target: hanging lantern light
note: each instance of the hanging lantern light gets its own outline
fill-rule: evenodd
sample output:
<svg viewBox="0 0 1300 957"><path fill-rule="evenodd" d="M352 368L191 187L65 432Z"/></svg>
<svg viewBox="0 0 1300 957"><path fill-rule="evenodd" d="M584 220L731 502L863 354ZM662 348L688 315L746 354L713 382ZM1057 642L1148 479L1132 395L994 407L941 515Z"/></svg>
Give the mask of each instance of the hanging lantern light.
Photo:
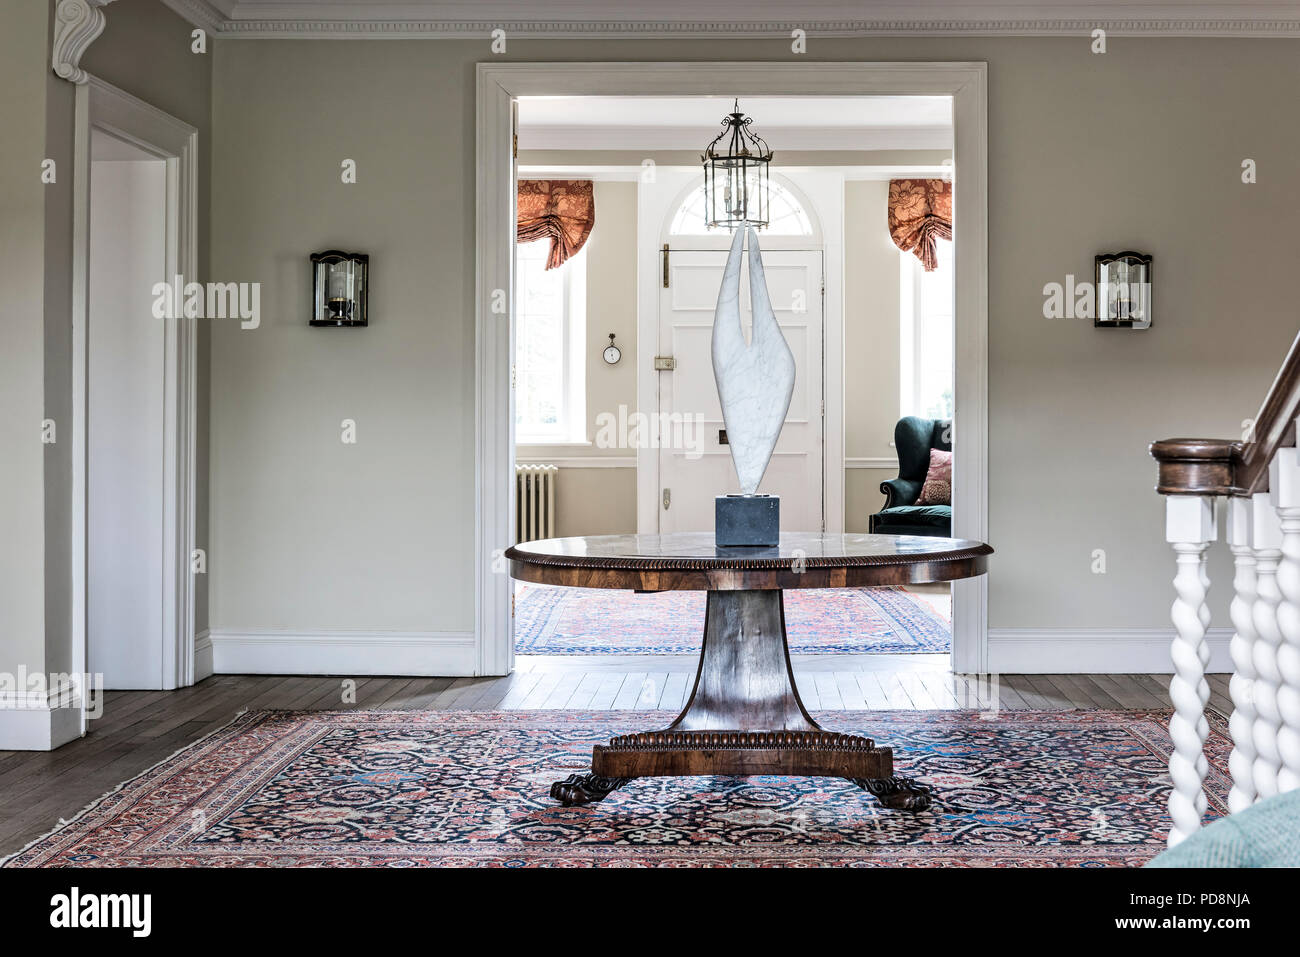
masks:
<svg viewBox="0 0 1300 957"><path fill-rule="evenodd" d="M757 227L768 225L769 167L773 154L764 140L749 129L752 119L740 112L737 99L732 112L721 121L724 128L708 146L702 157L705 179L706 221L708 226L737 227L744 223Z"/></svg>

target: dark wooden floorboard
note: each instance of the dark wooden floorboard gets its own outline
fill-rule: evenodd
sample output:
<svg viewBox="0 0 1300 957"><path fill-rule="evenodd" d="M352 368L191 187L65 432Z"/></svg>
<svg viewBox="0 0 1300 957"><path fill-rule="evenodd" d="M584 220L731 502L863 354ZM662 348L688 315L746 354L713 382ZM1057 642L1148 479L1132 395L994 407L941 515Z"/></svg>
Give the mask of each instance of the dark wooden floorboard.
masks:
<svg viewBox="0 0 1300 957"><path fill-rule="evenodd" d="M242 710L470 709L677 710L683 706L695 678L695 659L688 656L519 656L517 670L509 676L473 678L218 675L178 692L106 692L103 715L91 722L90 734L53 752L0 752L0 854L10 853L72 815L104 793L231 721ZM901 656L793 656L797 684L810 710L987 709L990 690L997 687L997 707L1043 709L1167 709L1167 675L1004 675L996 677L949 674L943 655ZM1230 713L1226 676L1211 677L1211 707ZM355 701L344 701L346 687L355 690Z"/></svg>

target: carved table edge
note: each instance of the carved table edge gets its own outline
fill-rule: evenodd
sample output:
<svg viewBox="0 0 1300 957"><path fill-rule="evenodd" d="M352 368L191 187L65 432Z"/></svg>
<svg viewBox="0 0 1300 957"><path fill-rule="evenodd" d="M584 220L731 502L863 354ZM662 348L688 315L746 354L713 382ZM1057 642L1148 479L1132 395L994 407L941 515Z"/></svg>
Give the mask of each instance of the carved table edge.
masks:
<svg viewBox="0 0 1300 957"><path fill-rule="evenodd" d="M503 554L506 559L524 565L618 571L761 571L789 569L795 557L728 558L724 556L697 558L668 558L554 555L519 550L519 546L512 546ZM807 569L837 569L859 567L892 566L965 561L994 554L993 547L979 543L968 547L947 552L890 555L820 557L808 556L797 559Z"/></svg>
<svg viewBox="0 0 1300 957"><path fill-rule="evenodd" d="M834 751L881 751L870 738L845 733L820 731L756 731L722 730L717 731L665 730L661 731L641 732L613 737L606 745L596 745L603 750L651 750L674 749L707 750L742 750L765 749Z"/></svg>

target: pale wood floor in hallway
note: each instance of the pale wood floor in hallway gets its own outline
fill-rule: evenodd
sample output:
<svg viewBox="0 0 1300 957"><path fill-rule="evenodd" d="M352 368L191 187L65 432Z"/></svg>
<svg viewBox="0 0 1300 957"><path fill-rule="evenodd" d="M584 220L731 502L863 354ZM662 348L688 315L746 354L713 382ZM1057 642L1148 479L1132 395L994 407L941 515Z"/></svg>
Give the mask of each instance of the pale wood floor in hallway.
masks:
<svg viewBox="0 0 1300 957"><path fill-rule="evenodd" d="M379 677L357 679L355 704L341 704L341 678L219 675L190 688L169 692L108 692L103 712L88 735L53 752L0 752L0 856L15 851L107 791L224 724L243 709L604 709L675 710L683 706L694 674L694 656L519 657L515 673L503 678L425 678ZM799 692L810 710L901 709L950 709L982 706L980 694L991 686L948 673L946 655L793 656ZM1001 675L997 683L999 707L1014 709L1155 709L1168 707L1166 675ZM1211 706L1228 714L1227 675L1210 676Z"/></svg>

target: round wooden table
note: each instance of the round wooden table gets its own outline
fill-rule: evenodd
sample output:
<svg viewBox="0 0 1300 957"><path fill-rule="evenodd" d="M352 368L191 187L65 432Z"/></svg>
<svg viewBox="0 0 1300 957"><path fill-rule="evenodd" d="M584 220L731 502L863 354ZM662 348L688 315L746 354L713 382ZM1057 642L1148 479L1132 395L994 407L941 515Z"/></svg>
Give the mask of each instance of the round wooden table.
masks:
<svg viewBox="0 0 1300 957"><path fill-rule="evenodd" d="M893 774L892 749L878 747L868 738L824 730L809 716L798 694L789 661L782 595L784 589L899 585L957 580L983 574L992 547L979 542L932 537L813 533L782 534L778 548L716 547L711 533L676 533L660 535L617 535L540 540L519 544L505 551L513 578L550 585L642 590L706 590L707 596L703 641L695 684L684 711L666 729L619 736L593 750L592 770L553 784L550 796L567 806L598 801L636 777L692 775L815 775L847 778L877 797L889 809L924 810L931 802L927 787Z"/></svg>

